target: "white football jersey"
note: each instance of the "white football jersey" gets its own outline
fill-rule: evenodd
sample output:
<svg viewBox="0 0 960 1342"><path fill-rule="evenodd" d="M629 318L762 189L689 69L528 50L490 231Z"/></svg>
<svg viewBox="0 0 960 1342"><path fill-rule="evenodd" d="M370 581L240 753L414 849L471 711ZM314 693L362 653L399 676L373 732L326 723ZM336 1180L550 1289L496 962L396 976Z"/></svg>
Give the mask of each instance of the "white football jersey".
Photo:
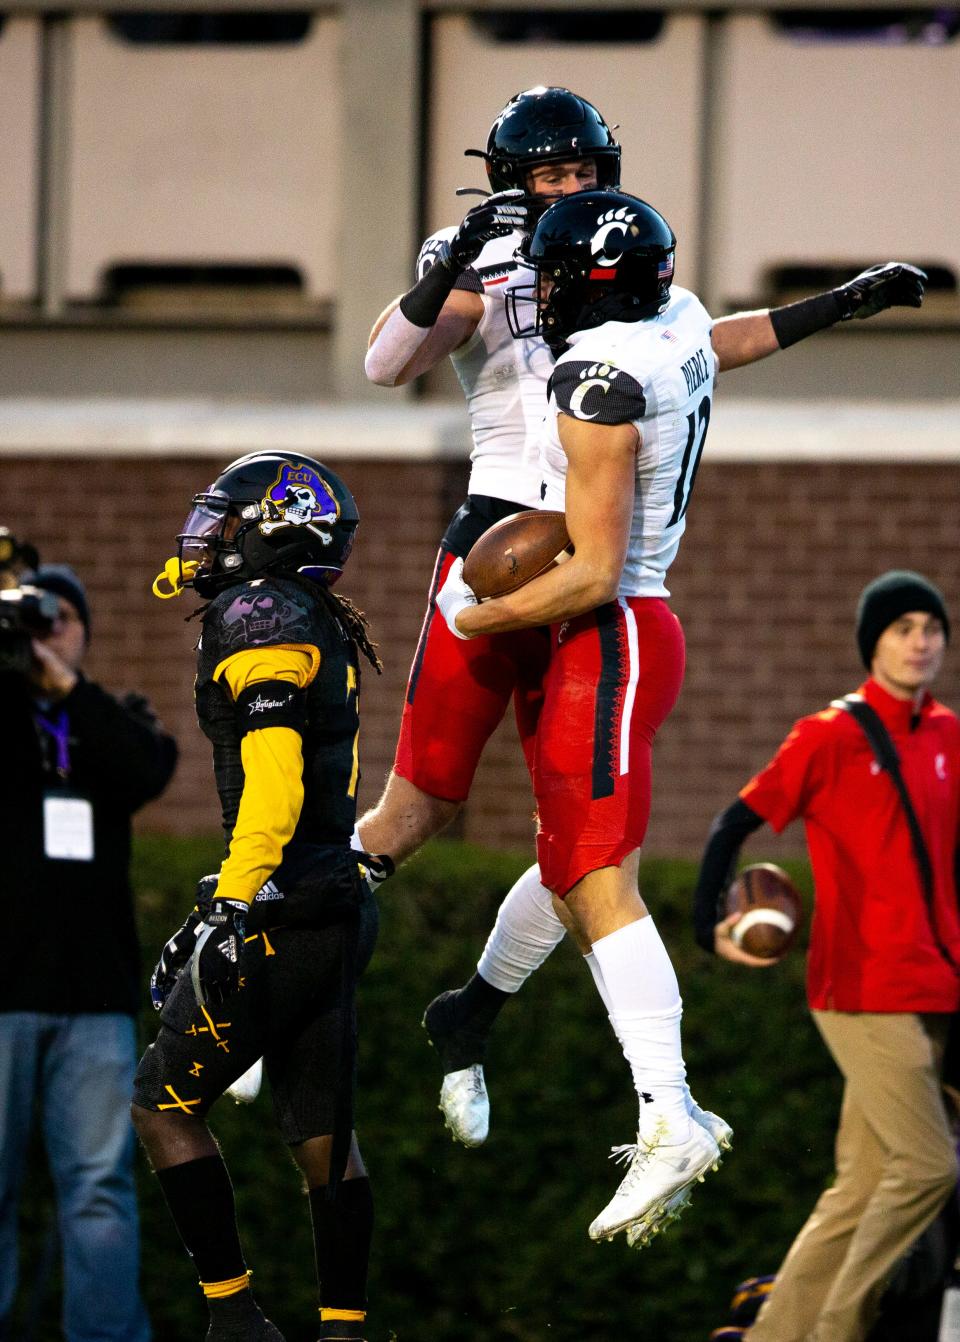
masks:
<svg viewBox="0 0 960 1342"><path fill-rule="evenodd" d="M539 506L540 484L539 446L546 405L547 384L554 367L548 347L539 339L514 340L507 325L504 295L514 284L531 285L533 274L515 260L514 253L523 238L519 232L490 241L457 285L482 294L484 314L470 340L450 356L465 397L472 433L470 492L504 499L530 508ZM457 226L436 231L423 245L416 264L418 279L433 262L442 243L453 238Z"/></svg>
<svg viewBox="0 0 960 1342"><path fill-rule="evenodd" d="M557 360L550 383L550 396L541 451L542 509L564 510L567 461L558 434L558 413L604 424L634 423L642 438L636 465L636 491L629 546L619 588L620 596L669 596L664 577L677 552L685 526L685 518L709 423L717 361L711 345L712 320L695 294L674 285L668 305L661 314L635 323L613 321L569 337L570 349Z"/></svg>

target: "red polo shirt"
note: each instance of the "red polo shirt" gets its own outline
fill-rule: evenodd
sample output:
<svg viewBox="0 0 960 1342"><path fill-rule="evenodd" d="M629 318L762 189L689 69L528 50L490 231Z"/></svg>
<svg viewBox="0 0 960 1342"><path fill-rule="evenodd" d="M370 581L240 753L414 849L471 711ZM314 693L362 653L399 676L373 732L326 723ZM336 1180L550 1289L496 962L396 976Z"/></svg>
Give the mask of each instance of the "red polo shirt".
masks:
<svg viewBox="0 0 960 1342"><path fill-rule="evenodd" d="M905 816L892 780L879 770L862 728L843 710L830 708L798 721L768 766L748 783L739 796L779 833L794 818L803 817L815 885L815 904L807 972L808 999L812 1008L856 1012L950 1012L960 1007L960 976L945 961L934 940ZM934 906L939 937L960 966L960 926L954 868L960 825L960 719L928 695L916 715L911 701L896 700L870 678L858 691L881 717L899 754L902 773L926 842L934 873Z"/></svg>

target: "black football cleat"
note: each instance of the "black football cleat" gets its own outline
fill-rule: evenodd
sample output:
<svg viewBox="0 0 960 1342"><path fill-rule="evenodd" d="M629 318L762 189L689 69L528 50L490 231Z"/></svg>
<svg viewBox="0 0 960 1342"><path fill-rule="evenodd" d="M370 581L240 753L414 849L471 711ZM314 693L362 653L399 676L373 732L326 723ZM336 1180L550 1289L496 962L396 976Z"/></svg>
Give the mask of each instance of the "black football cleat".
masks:
<svg viewBox="0 0 960 1342"><path fill-rule="evenodd" d="M468 1147L477 1147L485 1141L489 1130L489 1100L482 1067L489 1033L485 1030L464 1024L458 1007L459 992L453 990L442 993L427 1006L422 1022L431 1044L439 1054L444 1073L439 1106L446 1125L455 1140Z"/></svg>
<svg viewBox="0 0 960 1342"><path fill-rule="evenodd" d="M328 1320L321 1322L318 1342L365 1342L364 1333L366 1323L362 1320Z"/></svg>
<svg viewBox="0 0 960 1342"><path fill-rule="evenodd" d="M211 1320L206 1336L205 1342L285 1342L283 1335L277 1327L257 1308L255 1314L241 1320L237 1319L218 1318Z"/></svg>

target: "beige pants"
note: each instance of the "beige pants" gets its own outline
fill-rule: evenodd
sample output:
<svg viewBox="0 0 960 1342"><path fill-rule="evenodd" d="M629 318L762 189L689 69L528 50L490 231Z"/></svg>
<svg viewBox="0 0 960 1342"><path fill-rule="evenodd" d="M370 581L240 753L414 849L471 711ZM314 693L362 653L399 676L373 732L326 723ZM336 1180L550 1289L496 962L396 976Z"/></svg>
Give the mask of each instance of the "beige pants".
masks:
<svg viewBox="0 0 960 1342"><path fill-rule="evenodd" d="M836 1180L823 1194L787 1254L772 1291L749 1334L750 1342L861 1342L869 1330L892 1267L943 1206L958 1177L955 1147L938 1079L949 1017L937 1015L814 1012L813 1018L846 1081L835 1150Z"/></svg>

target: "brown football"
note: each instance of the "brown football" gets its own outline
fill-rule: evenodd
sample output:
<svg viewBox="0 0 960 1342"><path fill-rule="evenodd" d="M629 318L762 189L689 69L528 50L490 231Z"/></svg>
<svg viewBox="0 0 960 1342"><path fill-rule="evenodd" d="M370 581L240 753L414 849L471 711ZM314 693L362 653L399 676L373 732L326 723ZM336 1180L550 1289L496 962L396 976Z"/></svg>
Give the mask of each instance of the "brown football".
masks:
<svg viewBox="0 0 960 1342"><path fill-rule="evenodd" d="M744 916L731 928L731 939L742 949L752 955L766 959L778 959L788 951L796 939L802 923L803 909L801 897L787 874L779 867L770 863L759 863L744 867L728 889L726 904L727 914L739 912Z"/></svg>
<svg viewBox="0 0 960 1342"><path fill-rule="evenodd" d="M528 510L510 516L495 524L475 542L464 561L463 579L480 599L488 599L512 592L567 558L572 551L563 513L558 511Z"/></svg>

